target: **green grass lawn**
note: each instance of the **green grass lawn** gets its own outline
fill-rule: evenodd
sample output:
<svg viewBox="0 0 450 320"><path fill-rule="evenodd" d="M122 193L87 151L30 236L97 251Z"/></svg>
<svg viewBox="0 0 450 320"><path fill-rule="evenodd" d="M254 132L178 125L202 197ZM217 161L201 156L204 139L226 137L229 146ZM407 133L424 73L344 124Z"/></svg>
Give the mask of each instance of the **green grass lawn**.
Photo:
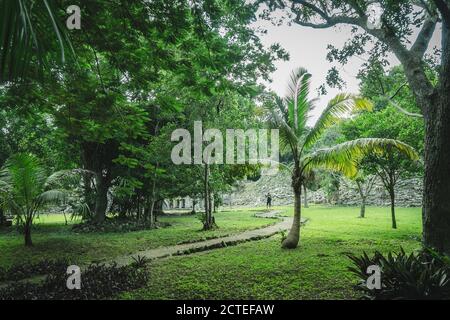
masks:
<svg viewBox="0 0 450 320"><path fill-rule="evenodd" d="M398 250L402 246L407 252L420 248L421 216L419 208L397 208L398 230L391 229L389 208L368 208L365 220L358 218L358 208L340 207L315 207L304 210L304 215L310 219L303 229L300 247L295 250L281 250L280 245L280 236L261 241L247 243L232 247L184 257L177 257L152 263L150 267L150 281L146 287L137 291L123 294L120 298L129 299L350 299L358 298L358 293L351 287L358 281L346 268L351 264L345 254L380 251ZM292 209L286 209L288 214L292 214Z"/></svg>
<svg viewBox="0 0 450 320"><path fill-rule="evenodd" d="M231 247L151 262L149 266L150 282L142 289L122 294L120 298L129 299L343 299L359 298L352 286L358 281L346 268L351 264L345 253L355 253L396 250L402 246L407 252L420 248L421 220L421 208L397 208L398 230L391 229L390 213L389 208L368 207L365 220L358 218L359 209L350 207L318 207L303 209L303 216L310 219L303 228L300 247L295 250L281 250L280 245L281 235L260 241L250 242ZM24 248L22 236L14 232L0 231L0 266L6 266L24 261L66 257L72 262L78 264L108 259L142 250L210 237L227 235L272 224L276 220L255 218L254 213L262 210L262 208L217 213L216 220L221 229L208 232L200 232L201 224L195 216L163 217L161 221L170 222L172 226L162 229L124 233L78 234L72 232L69 226L64 226L64 218L60 215L42 216L33 231L34 248ZM292 208L276 208L284 211L284 215L292 215Z"/></svg>
<svg viewBox="0 0 450 320"><path fill-rule="evenodd" d="M256 218L253 211L232 211L216 213L216 221L220 228L216 230L207 232L201 231L202 223L194 216L161 217L159 221L171 223L170 227L158 229L124 233L100 233L78 234L71 231L71 226L66 226L63 215L42 215L36 221L32 236L34 245L31 249L24 247L23 236L14 231L0 230L0 267L5 267L25 261L34 261L46 259L63 258L69 259L72 263L81 265L90 262L97 262L143 250L164 246L174 245L184 241L199 241L207 237L215 237L238 233L242 231L263 227L275 223L277 220Z"/></svg>

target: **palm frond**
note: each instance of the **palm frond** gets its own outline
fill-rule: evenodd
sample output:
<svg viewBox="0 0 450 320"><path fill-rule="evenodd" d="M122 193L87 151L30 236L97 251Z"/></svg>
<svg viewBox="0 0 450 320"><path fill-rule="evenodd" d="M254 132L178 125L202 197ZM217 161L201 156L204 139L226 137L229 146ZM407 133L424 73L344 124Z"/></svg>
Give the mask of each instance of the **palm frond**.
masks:
<svg viewBox="0 0 450 320"><path fill-rule="evenodd" d="M60 49L60 58L63 63L66 55L66 47L73 53L73 49L67 33L57 17L56 16L57 9L54 1L43 0L39 1L21 0L0 0L0 83L13 80L24 75L35 57L41 66L47 66L46 55L48 51L50 51L55 43ZM52 34L56 36L52 38L50 35Z"/></svg>
<svg viewBox="0 0 450 320"><path fill-rule="evenodd" d="M4 194L10 193L11 187L11 185L2 179L1 174L0 176L0 197Z"/></svg>
<svg viewBox="0 0 450 320"><path fill-rule="evenodd" d="M45 186L46 188L58 186L62 184L77 185L80 181L81 177L86 175L90 176L94 176L95 172L89 170L81 169L70 169L66 170L62 170L52 174L46 179Z"/></svg>
<svg viewBox="0 0 450 320"><path fill-rule="evenodd" d="M357 173L357 164L363 157L369 154L385 154L390 152L396 150L403 154L412 160L416 161L420 158L415 149L399 140L372 138L364 138L346 142L330 148L319 150L307 156L303 159L304 169L306 172L315 168L323 168L341 172L350 178L355 176Z"/></svg>
<svg viewBox="0 0 450 320"><path fill-rule="evenodd" d="M308 100L310 88L310 82L311 76L305 68L299 68L291 73L290 81L288 87L288 93L285 100L288 108L288 123L297 135L298 136L302 135L307 122L309 112L313 106L315 100Z"/></svg>
<svg viewBox="0 0 450 320"><path fill-rule="evenodd" d="M78 203L76 204L71 206L72 211L71 220L73 220L78 217L82 217L84 219L88 219L92 217L92 214L91 209L87 203Z"/></svg>
<svg viewBox="0 0 450 320"><path fill-rule="evenodd" d="M305 139L304 148L310 148L317 142L325 130L341 121L348 114L353 111L372 111L374 105L369 100L349 94L343 94L339 94L329 102L328 105L321 115L316 123Z"/></svg>
<svg viewBox="0 0 450 320"><path fill-rule="evenodd" d="M293 169L293 163L288 164L277 161L270 159L264 159L262 162L261 159L251 159L249 160L261 161L260 166L261 164L261 168L265 168L264 169L273 167L274 166L278 166L276 167L282 170L280 171L285 171L291 173L292 175Z"/></svg>
<svg viewBox="0 0 450 320"><path fill-rule="evenodd" d="M281 148L285 150L286 148L290 148L290 149L294 155L297 154L297 147L299 142L299 138L296 135L293 129L285 122L282 119L278 118L275 123L276 127L279 131L279 140Z"/></svg>
<svg viewBox="0 0 450 320"><path fill-rule="evenodd" d="M292 127L288 123L289 119L287 113L287 109L285 104L285 100L276 97L275 101L275 105L269 105L269 120L272 126L279 130L279 137L280 145L282 149L290 148L293 153L296 152L297 147L299 140Z"/></svg>
<svg viewBox="0 0 450 320"><path fill-rule="evenodd" d="M37 197L36 200L39 204L52 204L62 202L66 202L67 198L67 192L64 190L59 190L53 189L55 190L49 190L44 192Z"/></svg>
<svg viewBox="0 0 450 320"><path fill-rule="evenodd" d="M40 194L41 194L44 189L44 185L46 178L45 170L39 165L39 161L35 156L28 154L16 154L7 161L2 171L2 180L9 185L10 192L14 197L16 202L24 205L31 206L34 198Z"/></svg>

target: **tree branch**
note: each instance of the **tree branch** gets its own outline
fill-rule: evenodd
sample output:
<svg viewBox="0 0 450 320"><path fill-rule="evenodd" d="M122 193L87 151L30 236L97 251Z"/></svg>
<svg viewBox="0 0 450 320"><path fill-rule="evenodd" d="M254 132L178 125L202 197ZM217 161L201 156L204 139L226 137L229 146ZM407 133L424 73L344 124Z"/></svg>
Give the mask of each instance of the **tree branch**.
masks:
<svg viewBox="0 0 450 320"><path fill-rule="evenodd" d="M416 55L420 57L423 57L429 45L429 43L432 37L435 30L438 18L438 16L430 16L424 23L424 24L414 44L411 49L411 52Z"/></svg>
<svg viewBox="0 0 450 320"><path fill-rule="evenodd" d="M328 21L330 17L322 10L315 5L305 0L293 0L292 2L292 6L294 6L296 4L300 4L310 9L320 15L324 20Z"/></svg>
<svg viewBox="0 0 450 320"><path fill-rule="evenodd" d="M403 65L409 83L418 101L423 113L425 113L427 108L431 103L435 91L434 87L426 75L422 62L423 57L428 47L431 38L435 29L438 18L436 15L428 17L423 26L416 41L411 50L408 50L396 34L394 30L387 26L377 29L371 29L368 25L368 18L355 1L349 0L346 2L358 16L341 14L336 16L330 16L326 12L310 2L305 0L292 0L292 11L298 13L294 21L302 26L320 29L332 27L338 24L347 24L357 26L361 28L367 33L383 43L387 44L390 49L397 57ZM302 19L301 14L295 6L295 4L299 4L311 10L326 22L312 23L309 19ZM432 0L436 2L441 2L444 0ZM448 11L448 5L445 6Z"/></svg>
<svg viewBox="0 0 450 320"><path fill-rule="evenodd" d="M444 0L433 0L434 3L438 9L441 14L444 21L447 25L450 25L450 9L448 3Z"/></svg>
<svg viewBox="0 0 450 320"><path fill-rule="evenodd" d="M408 83L403 83L395 92L389 99L391 100L395 98L405 86L407 86Z"/></svg>
<svg viewBox="0 0 450 320"><path fill-rule="evenodd" d="M408 116L414 117L423 118L423 116L422 114L412 113L399 106L395 101L391 100L388 101L397 109L401 112Z"/></svg>

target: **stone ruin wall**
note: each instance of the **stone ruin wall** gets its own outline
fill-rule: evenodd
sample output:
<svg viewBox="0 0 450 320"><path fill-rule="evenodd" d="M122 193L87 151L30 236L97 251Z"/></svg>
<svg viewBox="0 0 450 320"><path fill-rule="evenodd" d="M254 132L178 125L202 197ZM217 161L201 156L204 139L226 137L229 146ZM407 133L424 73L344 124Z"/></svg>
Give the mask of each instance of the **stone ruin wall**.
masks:
<svg viewBox="0 0 450 320"><path fill-rule="evenodd" d="M224 195L224 205L251 207L258 206L264 206L266 203L265 195L270 192L273 197L273 205L293 205L293 194L290 184L290 175L286 172L281 172L274 176L262 176L257 182L249 181L241 182L239 186L229 195ZM396 205L400 207L418 207L422 206L422 201L423 183L421 178L412 178L399 181L396 188ZM354 206L360 205L360 197L356 190L351 188L351 182L340 183L339 195L338 199L331 204ZM367 205L382 206L390 206L390 201L389 196L381 182L377 180L367 200ZM325 192L320 189L316 191L308 190L308 200L310 204L329 204Z"/></svg>

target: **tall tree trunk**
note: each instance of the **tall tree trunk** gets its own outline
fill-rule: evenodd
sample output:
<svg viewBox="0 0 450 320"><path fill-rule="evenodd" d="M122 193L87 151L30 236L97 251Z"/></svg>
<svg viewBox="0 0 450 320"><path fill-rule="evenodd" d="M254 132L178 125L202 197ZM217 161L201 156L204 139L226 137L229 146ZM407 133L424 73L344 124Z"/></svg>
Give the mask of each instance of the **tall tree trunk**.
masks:
<svg viewBox="0 0 450 320"><path fill-rule="evenodd" d="M153 211L154 219L155 223L158 222L158 215L160 215L164 213L163 210L163 200L156 200L154 206L154 213Z"/></svg>
<svg viewBox="0 0 450 320"><path fill-rule="evenodd" d="M423 206L423 237L424 245L450 255L450 144L449 140L450 136L450 32L448 23L443 23L443 35L442 68L440 71L440 82L434 102L427 106L425 114L426 142L425 140L425 172Z"/></svg>
<svg viewBox="0 0 450 320"><path fill-rule="evenodd" d="M145 196L144 199L144 211L143 216L144 222L147 222L149 218L150 214L150 209L151 201L149 196Z"/></svg>
<svg viewBox="0 0 450 320"><path fill-rule="evenodd" d="M31 221L26 221L24 227L24 234L25 246L30 247L33 245L31 235Z"/></svg>
<svg viewBox="0 0 450 320"><path fill-rule="evenodd" d="M136 201L137 210L136 211L136 216L138 222L141 218L141 212L142 208L141 207L141 198L138 193L136 197L136 198L135 202Z"/></svg>
<svg viewBox="0 0 450 320"><path fill-rule="evenodd" d="M450 254L450 140L450 91L445 94L445 97L443 92L440 100L435 106L434 104L432 113L426 117L425 169L424 193L423 208L423 239L425 245L437 249L438 251Z"/></svg>
<svg viewBox="0 0 450 320"><path fill-rule="evenodd" d="M366 200L366 195L364 191L363 184L359 181L357 179L356 183L361 199L360 214L360 218L365 218Z"/></svg>
<svg viewBox="0 0 450 320"><path fill-rule="evenodd" d="M205 164L204 173L204 199L205 205L204 203L205 214L207 215L209 212L209 194L208 181L209 177L208 170L208 164Z"/></svg>
<svg viewBox="0 0 450 320"><path fill-rule="evenodd" d="M214 204L213 203L213 193L211 191L210 187L208 186L208 196L209 206L208 204L209 211L209 215L212 216Z"/></svg>
<svg viewBox="0 0 450 320"><path fill-rule="evenodd" d="M366 202L366 198L364 197L362 197L361 200L360 214L360 218L365 218Z"/></svg>
<svg viewBox="0 0 450 320"><path fill-rule="evenodd" d="M204 178L205 182L204 184L205 202L205 208L204 231L213 229L218 226L216 225L214 216L212 215L213 207L212 193L210 189L209 180L210 172L210 168L209 164L205 164L205 174Z"/></svg>
<svg viewBox="0 0 450 320"><path fill-rule="evenodd" d="M155 210L155 204L156 202L154 198L151 200L150 211L150 223L151 227L155 227L156 225L156 221Z"/></svg>
<svg viewBox="0 0 450 320"><path fill-rule="evenodd" d="M305 185L303 185L304 195L304 206L305 208L309 208L307 194L307 189Z"/></svg>
<svg viewBox="0 0 450 320"><path fill-rule="evenodd" d="M393 229L397 229L397 226L395 212L395 191L393 187L391 187L390 191L389 189L391 204L391 211L392 223L392 227Z"/></svg>
<svg viewBox="0 0 450 320"><path fill-rule="evenodd" d="M197 201L198 200L194 199L192 201L192 209L191 214L194 214L192 215L196 214L196 207Z"/></svg>
<svg viewBox="0 0 450 320"><path fill-rule="evenodd" d="M206 163L204 169L204 191L205 211L204 224L203 229L206 230L210 230L211 228L211 211L210 207L211 201L210 203L209 182L209 164Z"/></svg>
<svg viewBox="0 0 450 320"><path fill-rule="evenodd" d="M0 226L2 226L4 224L6 219L5 218L4 211L1 207L0 209Z"/></svg>
<svg viewBox="0 0 450 320"><path fill-rule="evenodd" d="M107 205L108 201L107 196L109 188L109 183L108 179L101 176L101 173L100 175L97 179L97 188L95 208L95 215L94 219L96 223L102 223L105 221L106 215Z"/></svg>
<svg viewBox="0 0 450 320"><path fill-rule="evenodd" d="M87 205L89 209L89 213L88 211L89 216L84 216L81 218L89 220L92 219L94 214L95 214L95 203L93 195L94 193L91 174L85 173L83 175L83 186L84 200Z"/></svg>
<svg viewBox="0 0 450 320"><path fill-rule="evenodd" d="M154 227L156 225L156 221L154 213L154 209L156 200L156 185L157 171L159 168L159 162L157 162L156 167L156 169L153 178L152 185L151 198L150 217L150 223L151 227ZM158 123L156 127L156 131L158 127Z"/></svg>
<svg viewBox="0 0 450 320"><path fill-rule="evenodd" d="M301 174L297 165L292 178L292 188L293 186L295 204L294 207L294 214L293 223L288 235L282 244L282 247L286 249L293 249L297 247L300 239L301 215L301 193L302 187Z"/></svg>

